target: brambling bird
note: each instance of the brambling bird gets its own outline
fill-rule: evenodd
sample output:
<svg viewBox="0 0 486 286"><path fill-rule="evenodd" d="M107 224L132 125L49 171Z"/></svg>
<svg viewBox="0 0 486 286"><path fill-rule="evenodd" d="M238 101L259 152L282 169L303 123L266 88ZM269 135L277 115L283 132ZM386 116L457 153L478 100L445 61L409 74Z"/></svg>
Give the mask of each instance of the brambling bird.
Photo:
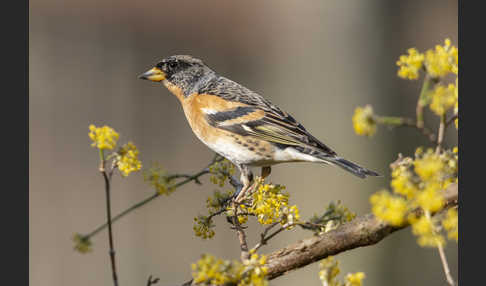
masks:
<svg viewBox="0 0 486 286"><path fill-rule="evenodd" d="M175 55L166 58L159 62L151 69L139 76L139 78L157 82L162 82L169 91L177 97L181 104L190 126L197 137L212 150L231 161L240 170L243 186L238 195L236 201L242 198L251 185L253 175L249 167L254 166L262 167L262 177L267 177L271 172L270 166L280 163L289 162L314 162L335 165L361 178L369 176L379 176L379 174L340 157L331 149L312 135L290 115L258 94L235 82L216 73L199 59L186 55Z"/></svg>

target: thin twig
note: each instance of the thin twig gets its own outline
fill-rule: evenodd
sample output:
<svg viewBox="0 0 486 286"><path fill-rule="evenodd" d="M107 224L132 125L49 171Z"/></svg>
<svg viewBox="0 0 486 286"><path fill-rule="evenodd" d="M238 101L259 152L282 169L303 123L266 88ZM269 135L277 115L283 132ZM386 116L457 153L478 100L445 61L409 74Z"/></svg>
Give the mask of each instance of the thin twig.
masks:
<svg viewBox="0 0 486 286"><path fill-rule="evenodd" d="M114 223L126 215L135 210L143 206L161 195L160 193L156 193L138 202L123 211L112 218L112 223ZM222 160L221 157L216 156L209 165L199 172L176 184L170 187L172 189L176 189L192 181L197 181L200 177L209 173L208 167L214 163ZM106 221L105 223L96 228L88 234L82 237L89 239L104 229L109 225ZM101 171L101 166L100 169Z"/></svg>
<svg viewBox="0 0 486 286"><path fill-rule="evenodd" d="M238 219L238 212L237 214L238 209L237 205L234 201L233 203L234 213L233 220L233 224L235 228L240 245L241 255L241 260L244 261L250 258L247 241L246 240L246 235L243 228L241 226Z"/></svg>
<svg viewBox="0 0 486 286"><path fill-rule="evenodd" d="M412 120L413 121L407 122L409 121L404 122L403 126L408 127L412 127L416 129L430 141L433 142L435 142L435 138L436 138L435 134L429 129L426 126L425 128L425 124L422 122L420 126Z"/></svg>
<svg viewBox="0 0 486 286"><path fill-rule="evenodd" d="M268 240L266 236L269 231L274 227L280 223L278 222L276 222L272 224L264 229L264 230L260 235L260 242L255 245L252 249L251 251L255 251L259 249L261 247L266 244Z"/></svg>
<svg viewBox="0 0 486 286"><path fill-rule="evenodd" d="M109 252L111 263L112 273L114 285L118 286L118 280L116 268L115 253L113 238L112 226L111 211L110 185L110 181L111 175L113 172L113 168L111 171L109 176L104 167L105 164L104 157L102 163L100 170L103 176L105 184L106 201L107 219L108 224ZM99 151L103 152L102 150Z"/></svg>
<svg viewBox="0 0 486 286"><path fill-rule="evenodd" d="M436 141L436 137L434 133L429 129L425 126L424 122L420 122L416 121L410 118L400 117L378 116L377 115L376 119L378 123L392 127L410 127L415 129L423 135L430 141L434 144Z"/></svg>
<svg viewBox="0 0 486 286"><path fill-rule="evenodd" d="M147 286L151 286L157 283L158 283L159 279L160 278L156 278L152 279L152 275L150 275L147 282Z"/></svg>
<svg viewBox="0 0 486 286"><path fill-rule="evenodd" d="M456 286L454 280L451 275L446 256L443 248L443 244L439 241L437 239L437 248L439 252L440 257L444 271L446 278L447 282L452 286ZM431 215L427 210L424 215L427 219L433 223L432 220ZM433 234L437 236L437 230L435 225L432 229ZM444 209L440 211L442 212L440 213L444 213Z"/></svg>
<svg viewBox="0 0 486 286"><path fill-rule="evenodd" d="M455 282L453 278L452 277L445 254L442 244L439 243L438 245L438 249L442 264L446 278L447 282L452 286L455 286Z"/></svg>
<svg viewBox="0 0 486 286"><path fill-rule="evenodd" d="M445 115L442 115L440 118L440 123L438 132L437 141L436 153L439 153L442 146L443 141L445 136L446 126L446 119Z"/></svg>
<svg viewBox="0 0 486 286"><path fill-rule="evenodd" d="M458 118L458 113L455 113L454 115L449 118L446 122L446 127L447 127Z"/></svg>
<svg viewBox="0 0 486 286"><path fill-rule="evenodd" d="M266 237L262 238L260 242L252 248L252 251L256 251L257 250L264 245L268 243L267 242L278 234L290 227L295 225L295 223L287 223L279 228L279 229L273 232L273 233Z"/></svg>

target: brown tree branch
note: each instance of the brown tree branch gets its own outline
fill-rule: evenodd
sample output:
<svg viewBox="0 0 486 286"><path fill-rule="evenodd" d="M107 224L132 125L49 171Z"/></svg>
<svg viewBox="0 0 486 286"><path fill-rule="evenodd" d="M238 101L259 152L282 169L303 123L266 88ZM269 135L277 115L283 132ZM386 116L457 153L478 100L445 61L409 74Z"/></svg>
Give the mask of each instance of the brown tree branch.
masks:
<svg viewBox="0 0 486 286"><path fill-rule="evenodd" d="M372 245L377 243L387 236L396 231L410 226L408 224L398 227L394 227L380 221L373 214L368 214L357 218L350 222L342 225L332 231L300 241L267 255L268 278L273 279L289 272L325 258L331 255L335 255L345 251L360 247ZM457 205L458 195L458 188L457 184L452 184L449 188L444 191L444 195L446 203L445 208L449 207L453 205Z"/></svg>

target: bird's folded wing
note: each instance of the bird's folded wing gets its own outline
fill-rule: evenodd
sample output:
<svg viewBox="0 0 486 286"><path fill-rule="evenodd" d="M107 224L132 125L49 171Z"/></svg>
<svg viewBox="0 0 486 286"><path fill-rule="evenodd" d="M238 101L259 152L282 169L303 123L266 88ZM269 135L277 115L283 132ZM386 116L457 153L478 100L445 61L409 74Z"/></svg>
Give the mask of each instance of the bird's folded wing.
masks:
<svg viewBox="0 0 486 286"><path fill-rule="evenodd" d="M235 108L218 112L206 113L206 119L210 125L222 129L244 136L250 136L280 145L283 147L288 146L298 146L315 151L323 152L329 155L333 155L336 153L305 130L303 126L297 122L291 116L274 106L268 106L264 109L254 106L240 106Z"/></svg>

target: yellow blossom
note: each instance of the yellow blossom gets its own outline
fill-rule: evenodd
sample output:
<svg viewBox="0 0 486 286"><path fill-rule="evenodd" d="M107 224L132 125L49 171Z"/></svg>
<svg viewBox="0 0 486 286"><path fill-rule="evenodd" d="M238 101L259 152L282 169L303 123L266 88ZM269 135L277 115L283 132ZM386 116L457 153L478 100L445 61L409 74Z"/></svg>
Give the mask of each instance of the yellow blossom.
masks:
<svg viewBox="0 0 486 286"><path fill-rule="evenodd" d="M454 84L450 84L446 87L439 84L435 88L432 92L430 105L429 106L432 111L439 116L445 115L447 111L455 106L457 102L456 94L455 93L457 89Z"/></svg>
<svg viewBox="0 0 486 286"><path fill-rule="evenodd" d="M408 51L408 55L401 55L399 59L396 63L400 68L398 72L398 76L405 79L417 79L424 60L424 54L419 53L415 48L409 48Z"/></svg>
<svg viewBox="0 0 486 286"><path fill-rule="evenodd" d="M248 209L248 212L256 215L258 220L262 224L270 224L275 222L279 222L283 225L288 223L292 224L294 222L299 220L299 212L297 206L289 206L288 201L289 195L282 191L286 188L280 185L264 184L262 179L258 178L256 181L256 189L252 196L252 201L251 205Z"/></svg>
<svg viewBox="0 0 486 286"><path fill-rule="evenodd" d="M395 226L400 226L404 221L404 217L407 211L407 204L405 199L398 196L394 196L384 189L383 191L374 194L370 197L370 201L372 205L372 211L374 215L383 220Z"/></svg>
<svg viewBox="0 0 486 286"><path fill-rule="evenodd" d="M84 254L92 251L92 243L89 238L78 233L75 233L72 238L75 243L74 249L79 252Z"/></svg>
<svg viewBox="0 0 486 286"><path fill-rule="evenodd" d="M91 124L89 127L89 135L90 139L94 142L90 145L96 147L101 150L107 149L112 150L116 145L119 135L115 130L110 127L106 126L101 127L97 127Z"/></svg>
<svg viewBox="0 0 486 286"><path fill-rule="evenodd" d="M417 219L412 219L412 232L419 237L417 241L420 246L427 247L436 247L445 243L444 238L440 235L436 233L435 227L432 221L429 217L424 215Z"/></svg>
<svg viewBox="0 0 486 286"><path fill-rule="evenodd" d="M138 158L139 152L137 148L132 142L129 142L119 149L118 156L117 165L120 171L123 176L128 176L132 172L140 170L142 166L141 162Z"/></svg>
<svg viewBox="0 0 486 286"><path fill-rule="evenodd" d="M408 170L406 166L400 166L392 171L392 180L390 184L394 192L404 196L408 199L412 199L416 194L418 192L418 188L416 184L412 180L412 173Z"/></svg>
<svg viewBox="0 0 486 286"><path fill-rule="evenodd" d="M307 221L313 225L306 226L302 226L306 229L309 229L313 231L317 234L323 233L327 232L336 228L340 225L347 222L352 221L356 217L356 213L350 211L347 207L343 205L341 201L331 202L322 214L319 215L315 214Z"/></svg>
<svg viewBox="0 0 486 286"><path fill-rule="evenodd" d="M340 272L339 263L333 256L330 256L325 259L321 260L319 264L319 277L321 281L323 286L362 286L362 281L365 277L365 274L362 272L352 273L348 273L345 277L345 281L344 283L338 280L337 277Z"/></svg>
<svg viewBox="0 0 486 286"><path fill-rule="evenodd" d="M440 193L441 189L441 185L438 183L431 183L427 184L426 188L418 193L416 200L418 204L423 210L431 212L435 212L439 210L443 207L444 203L444 199Z"/></svg>
<svg viewBox="0 0 486 286"><path fill-rule="evenodd" d="M211 174L210 178L210 182L221 187L223 187L225 183L229 178L229 176L233 175L235 171L235 167L234 166L229 160L225 159L224 160L215 162L210 166L209 167L209 171Z"/></svg>
<svg viewBox="0 0 486 286"><path fill-rule="evenodd" d="M451 239L455 240L457 243L458 239L458 213L456 209L452 208L447 211L446 218L442 221L442 225L447 232L448 234L448 238Z"/></svg>
<svg viewBox="0 0 486 286"><path fill-rule="evenodd" d="M143 175L144 177L144 181L148 181L149 184L154 187L157 193L163 195L161 194L167 195L171 194L175 189L166 173L166 171L157 164L154 164L152 167L145 171Z"/></svg>
<svg viewBox="0 0 486 286"><path fill-rule="evenodd" d="M347 274L345 278L346 282L345 286L360 286L362 285L362 281L365 277L365 274L362 272L355 272L357 273Z"/></svg>
<svg viewBox="0 0 486 286"><path fill-rule="evenodd" d="M192 274L195 284L227 285L248 286L268 286L268 280L266 279L267 269L264 265L267 259L263 256L259 257L258 254L252 254L251 258L243 263L236 261L228 261L217 258L211 255L204 254L201 259L194 264L192 264Z"/></svg>
<svg viewBox="0 0 486 286"><path fill-rule="evenodd" d="M339 261L335 260L333 256L330 256L325 259L321 260L319 264L319 277L323 285L324 286L328 285L331 286L336 286L340 283L336 280L337 276L340 272L339 265Z"/></svg>
<svg viewBox="0 0 486 286"><path fill-rule="evenodd" d="M435 180L440 179L440 171L445 167L443 161L440 156L435 153L430 147L427 152L415 159L414 164L413 162L415 172L418 174L423 181Z"/></svg>
<svg viewBox="0 0 486 286"><path fill-rule="evenodd" d="M456 47L452 46L450 40L446 39L444 43L444 46L436 45L435 50L430 50L426 51L425 56L424 64L426 68L427 72L432 78L436 78L445 76L450 73L458 74L458 51Z"/></svg>
<svg viewBox="0 0 486 286"><path fill-rule="evenodd" d="M352 118L353 126L355 131L357 135L371 136L376 133L376 122L373 116L373 109L369 104L364 107L357 107Z"/></svg>
<svg viewBox="0 0 486 286"><path fill-rule="evenodd" d="M244 261L243 264L245 267L245 272L249 273L249 275L247 274L238 285L246 285L259 286L268 285L268 280L266 279L266 275L268 272L268 268L265 266L266 262L266 256L262 255L260 257L257 253L252 253L250 259Z"/></svg>
<svg viewBox="0 0 486 286"><path fill-rule="evenodd" d="M214 237L215 233L213 229L214 225L209 217L203 216L201 215L195 218L194 217L195 224L196 223L193 227L196 236L203 238L201 239L206 239Z"/></svg>

